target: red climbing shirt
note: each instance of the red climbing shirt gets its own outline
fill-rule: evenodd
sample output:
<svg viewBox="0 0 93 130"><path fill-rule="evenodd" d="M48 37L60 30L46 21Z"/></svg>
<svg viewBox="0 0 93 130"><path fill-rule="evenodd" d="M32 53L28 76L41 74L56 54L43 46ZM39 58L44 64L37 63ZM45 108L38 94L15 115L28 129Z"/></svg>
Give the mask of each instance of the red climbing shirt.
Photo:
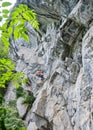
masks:
<svg viewBox="0 0 93 130"><path fill-rule="evenodd" d="M36 73L37 77L38 75L42 75L42 71L37 71Z"/></svg>

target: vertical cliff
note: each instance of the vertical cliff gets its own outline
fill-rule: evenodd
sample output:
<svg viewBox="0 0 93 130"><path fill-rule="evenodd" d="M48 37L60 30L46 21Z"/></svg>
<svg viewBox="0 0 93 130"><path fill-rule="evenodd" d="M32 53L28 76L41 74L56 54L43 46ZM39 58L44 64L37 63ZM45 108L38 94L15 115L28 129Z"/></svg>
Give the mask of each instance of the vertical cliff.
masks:
<svg viewBox="0 0 93 130"><path fill-rule="evenodd" d="M24 3L28 5L32 9L34 9L37 14L37 18L39 22L40 26L39 31L35 31L29 24L25 25L29 28L28 34L30 39L29 43L21 39L14 41L12 38L11 45L11 55L16 61L16 71L23 71L29 80L29 84L27 86L23 86L25 91L33 93L34 97L36 98L34 102L32 107L26 112L26 106L24 109L25 117L24 119L26 123L28 130L93 130L93 70L93 12L93 1L91 0L31 0L18 0L16 4ZM45 78L43 81L38 77L35 74L37 70L42 70ZM21 106L17 106L20 115L23 108L21 104ZM17 105L21 103L22 99L18 99ZM8 90L6 97L8 96L9 92Z"/></svg>

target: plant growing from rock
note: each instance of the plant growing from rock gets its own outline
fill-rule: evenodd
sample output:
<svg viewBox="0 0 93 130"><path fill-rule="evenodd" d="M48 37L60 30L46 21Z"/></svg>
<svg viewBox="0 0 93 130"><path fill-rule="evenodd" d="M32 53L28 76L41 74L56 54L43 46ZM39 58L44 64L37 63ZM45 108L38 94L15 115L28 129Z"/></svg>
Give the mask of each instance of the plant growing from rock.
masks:
<svg viewBox="0 0 93 130"><path fill-rule="evenodd" d="M16 87L16 96L17 98L22 97L24 98L24 100L23 104L28 104L29 108L31 108L33 103L35 100L35 98L31 92L29 93L24 92L23 88L22 87L18 87L17 89Z"/></svg>
<svg viewBox="0 0 93 130"><path fill-rule="evenodd" d="M16 109L14 108L12 108L8 106L1 105L0 108L0 130L26 130L26 128L24 126L22 119L18 117L18 114Z"/></svg>
<svg viewBox="0 0 93 130"><path fill-rule="evenodd" d="M28 104L30 108L31 108L34 101L35 101L35 98L32 93L31 95L28 94L24 94L23 98L24 96L24 100L23 104Z"/></svg>

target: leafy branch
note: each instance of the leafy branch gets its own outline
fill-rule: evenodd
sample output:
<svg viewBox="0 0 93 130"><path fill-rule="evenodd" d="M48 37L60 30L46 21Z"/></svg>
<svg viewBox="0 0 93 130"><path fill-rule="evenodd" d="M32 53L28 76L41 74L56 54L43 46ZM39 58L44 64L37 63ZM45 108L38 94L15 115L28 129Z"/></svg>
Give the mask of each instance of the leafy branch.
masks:
<svg viewBox="0 0 93 130"><path fill-rule="evenodd" d="M1 10L3 11L0 12L1 13L0 18L0 20L1 22L4 18L8 18L8 15L10 11L4 7L7 7L13 4L9 2L2 2L0 6L1 7L5 8ZM0 0L1 1L3 0Z"/></svg>
<svg viewBox="0 0 93 130"><path fill-rule="evenodd" d="M15 40L21 37L25 40L28 41L29 39L28 35L27 34L27 30L28 30L25 26L25 25L27 22L31 24L33 28L35 28L37 31L39 28L39 24L37 20L36 19L36 13L32 10L30 8L29 9L27 5L23 4L19 4L17 8L16 6L12 12L11 12L10 16L2 26L1 28L0 26L0 29L2 32L1 38L3 43L7 45L8 47L9 45L9 39L13 36ZM8 12L7 10L3 10L3 12Z"/></svg>
<svg viewBox="0 0 93 130"><path fill-rule="evenodd" d="M8 53L10 42L9 44L9 39L13 37L14 37L15 40L21 37L28 42L29 38L27 34L28 29L25 26L25 25L27 22L31 24L33 28L35 28L37 31L39 27L37 26L39 25L37 20L36 19L36 15L33 10L29 9L27 5L23 4L19 4L17 8L16 6L13 11L12 11L10 15L10 13L7 9L3 9L2 12L2 14L3 12L5 16L6 15L8 14L9 16L5 23L0 27L1 33L1 41L4 43L3 48L4 49L0 48L3 50L8 50L6 51L7 52L3 51L8 54L7 51ZM24 77L22 72L18 73L14 73L15 66L14 65L10 59L8 58L4 58L3 56L0 60L0 85L1 87L5 87L6 86L6 82L10 81L12 79L15 83L17 87L20 86L21 83L26 82L23 77ZM2 7L10 6L12 4L9 2L3 2L2 5ZM1 19L2 22L3 17L3 15Z"/></svg>
<svg viewBox="0 0 93 130"><path fill-rule="evenodd" d="M0 108L0 130L26 130L26 128L24 126L22 119L18 117L18 114L16 108L12 108L7 106L1 105Z"/></svg>

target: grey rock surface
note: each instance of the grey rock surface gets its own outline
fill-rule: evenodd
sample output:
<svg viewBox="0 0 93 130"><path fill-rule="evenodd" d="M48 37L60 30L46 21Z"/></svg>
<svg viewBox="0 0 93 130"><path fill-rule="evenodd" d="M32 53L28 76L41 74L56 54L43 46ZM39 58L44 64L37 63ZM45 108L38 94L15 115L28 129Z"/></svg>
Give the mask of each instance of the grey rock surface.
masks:
<svg viewBox="0 0 93 130"><path fill-rule="evenodd" d="M16 86L12 83L14 82L11 82L8 87L4 97L5 103L6 104L10 103L8 102L11 101L12 101L16 99L16 95L15 90Z"/></svg>
<svg viewBox="0 0 93 130"><path fill-rule="evenodd" d="M17 40L15 45L11 48L12 52L16 51L18 58L14 55L16 58L16 71L23 71L29 80L30 84L24 87L25 91L31 91L36 98L31 109L27 113L25 120L27 122L27 126L28 130L93 130L93 1L91 0L31 0L18 0L16 4L22 3L26 3L31 9L35 9L36 14L40 24L40 28L37 32L31 28L29 24L29 30L34 33L29 33L30 39L31 44L27 43L21 39ZM37 70L42 70L45 79L43 81L38 77L35 74Z"/></svg>
<svg viewBox="0 0 93 130"><path fill-rule="evenodd" d="M23 118L24 117L26 113L28 108L28 104L24 104L24 99L25 98L21 97L17 99L17 103L16 104L18 112L20 117Z"/></svg>
<svg viewBox="0 0 93 130"><path fill-rule="evenodd" d="M30 123L27 129L28 130L37 130L37 127L33 121L32 123Z"/></svg>

